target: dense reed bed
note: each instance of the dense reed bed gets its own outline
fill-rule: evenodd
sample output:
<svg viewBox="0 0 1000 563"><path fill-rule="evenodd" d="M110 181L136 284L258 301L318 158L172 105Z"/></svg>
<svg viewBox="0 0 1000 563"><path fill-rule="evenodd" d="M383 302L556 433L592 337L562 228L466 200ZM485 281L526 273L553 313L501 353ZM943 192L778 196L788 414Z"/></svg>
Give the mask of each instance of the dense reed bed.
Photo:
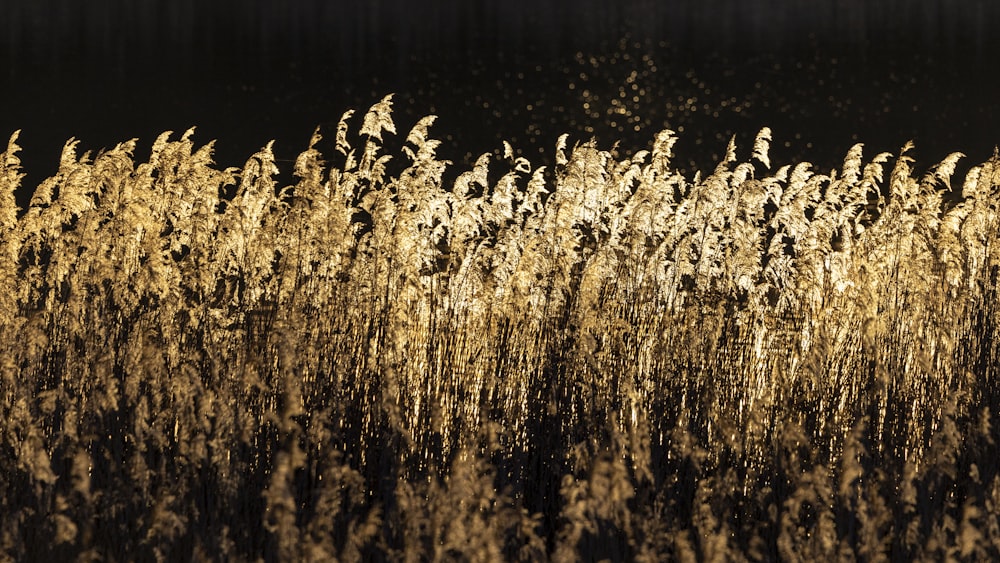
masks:
<svg viewBox="0 0 1000 563"><path fill-rule="evenodd" d="M347 111L334 133L336 152L321 155L319 132L294 163L295 184L278 186L274 154L265 146L239 170L214 168L211 144L196 148L189 132L157 138L147 162L136 161L134 140L89 158L67 143L58 173L38 186L27 210L15 208L21 176L15 132L0 160L0 559L97 560L730 560L981 560L1000 557L1000 454L993 417L998 405L997 290L1000 261L1000 158L973 167L960 187L951 183L959 153L918 175L907 150L865 158L860 144L849 150L841 169L823 173L804 163L771 167L765 128L744 156L732 143L715 170L688 178L672 168L673 132L658 133L649 148L624 158L589 141L570 148L562 137L551 169L535 168L506 144L504 161L484 157L447 184L429 132L433 116L416 123L395 155L383 149L395 131L389 96L359 118Z"/></svg>

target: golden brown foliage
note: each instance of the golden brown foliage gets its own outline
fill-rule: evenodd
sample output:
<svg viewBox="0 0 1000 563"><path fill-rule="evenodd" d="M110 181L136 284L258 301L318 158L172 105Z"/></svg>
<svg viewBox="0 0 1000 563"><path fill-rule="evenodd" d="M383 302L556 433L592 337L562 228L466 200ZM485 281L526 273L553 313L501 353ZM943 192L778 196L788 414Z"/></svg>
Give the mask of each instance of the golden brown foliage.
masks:
<svg viewBox="0 0 1000 563"><path fill-rule="evenodd" d="M399 172L390 174L384 144L395 130L388 96L364 115L355 148L353 112L345 113L336 132L336 155L321 155L319 130L294 165L295 185L280 186L270 143L238 170L213 167L211 144L196 148L190 130L174 141L170 132L158 137L146 162L136 163L134 140L90 158L68 141L57 174L38 185L28 209L18 212L13 196L21 180L15 132L0 159L0 421L0 554L12 558L359 560L636 559L980 559L1000 557L1000 458L991 417L998 405L996 328L1000 163L997 156L971 169L959 196L950 192L957 152L918 180L907 150L865 161L861 144L850 149L841 170L817 174L807 162L770 169L768 128L759 133L746 162L733 142L713 173L689 179L672 167L673 132L658 134L651 148L623 158L592 143L557 146L554 170L535 168L507 144L504 164L485 156L447 185L430 131L434 117L423 119L406 135Z"/></svg>

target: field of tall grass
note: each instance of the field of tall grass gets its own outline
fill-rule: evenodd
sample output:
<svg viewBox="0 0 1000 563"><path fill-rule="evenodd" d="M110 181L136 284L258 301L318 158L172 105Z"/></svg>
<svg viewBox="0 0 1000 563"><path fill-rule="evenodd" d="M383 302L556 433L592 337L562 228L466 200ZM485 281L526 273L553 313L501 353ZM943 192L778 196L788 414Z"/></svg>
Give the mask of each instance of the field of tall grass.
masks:
<svg viewBox="0 0 1000 563"><path fill-rule="evenodd" d="M460 561L979 560L1000 559L1000 434L992 418L1000 404L997 296L1000 267L1000 157L973 166L961 184L952 178L959 153L919 174L908 150L866 158L860 144L850 149L839 171L769 162L770 130L762 129L751 148L731 145L715 169L689 177L672 168L674 133L661 131L647 149L628 155L560 137L550 169L534 167L507 144L503 160L486 155L448 182L427 117L397 139L388 96L362 116L345 113L325 155L319 131L294 163L295 184L280 186L272 146L262 147L240 170L214 167L211 144L195 147L191 132L160 135L145 163L136 159L134 139L91 157L67 142L57 174L38 185L27 209L16 209L21 177L16 132L0 158L0 560L321 560Z"/></svg>

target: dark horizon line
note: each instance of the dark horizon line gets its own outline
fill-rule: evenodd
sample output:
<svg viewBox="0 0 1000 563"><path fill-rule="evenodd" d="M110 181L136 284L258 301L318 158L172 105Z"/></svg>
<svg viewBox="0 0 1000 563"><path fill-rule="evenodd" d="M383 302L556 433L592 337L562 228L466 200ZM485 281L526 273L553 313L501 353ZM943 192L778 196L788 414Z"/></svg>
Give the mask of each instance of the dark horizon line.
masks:
<svg viewBox="0 0 1000 563"><path fill-rule="evenodd" d="M600 0L549 2L510 0L505 3L444 0L414 11L412 0L376 0L355 3L306 0L290 3L219 0L209 3L187 0L136 3L125 0L93 0L83 3L54 0L36 0L32 2L14 2L4 8L5 22L0 24L0 52L6 51L7 67L28 75L33 65L54 68L100 57L125 64L165 58L200 65L209 57L227 65L242 59L262 61L272 57L324 57L363 64L372 61L462 50L483 54L526 54L535 49L542 58L553 48L591 49L609 41L617 41L620 29L627 28L634 39L664 40L691 50L798 49L817 45L859 51L923 49L930 52L957 53L970 57L987 57L998 40L989 23L1000 21L1000 3L963 0L885 0L876 3L858 0L767 0L672 2L641 0L608 4Z"/></svg>

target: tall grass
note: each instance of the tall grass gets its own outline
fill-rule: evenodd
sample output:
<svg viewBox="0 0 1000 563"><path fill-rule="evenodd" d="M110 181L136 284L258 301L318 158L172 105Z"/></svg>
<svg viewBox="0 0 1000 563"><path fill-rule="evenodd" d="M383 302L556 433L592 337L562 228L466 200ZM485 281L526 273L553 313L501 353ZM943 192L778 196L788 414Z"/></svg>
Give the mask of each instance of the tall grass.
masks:
<svg viewBox="0 0 1000 563"><path fill-rule="evenodd" d="M951 185L958 154L917 175L909 146L865 160L860 144L848 151L842 169L823 173L804 163L771 168L766 128L744 158L732 143L714 171L688 178L671 167L674 133L660 132L649 148L624 159L590 141L569 148L561 137L551 171L535 167L506 144L505 162L483 157L447 185L428 116L413 127L395 156L383 149L395 129L388 96L359 119L347 111L335 133L335 154L322 155L319 131L294 163L295 185L279 186L272 147L264 147L239 170L214 168L211 144L196 148L191 133L160 135L147 162L136 162L134 140L91 157L67 142L57 174L38 186L27 210L15 209L21 177L15 132L0 159L0 452L0 558L63 560L538 560L983 559L1000 557L1000 454L992 418L998 404L996 331L1000 157L973 167L960 188Z"/></svg>

